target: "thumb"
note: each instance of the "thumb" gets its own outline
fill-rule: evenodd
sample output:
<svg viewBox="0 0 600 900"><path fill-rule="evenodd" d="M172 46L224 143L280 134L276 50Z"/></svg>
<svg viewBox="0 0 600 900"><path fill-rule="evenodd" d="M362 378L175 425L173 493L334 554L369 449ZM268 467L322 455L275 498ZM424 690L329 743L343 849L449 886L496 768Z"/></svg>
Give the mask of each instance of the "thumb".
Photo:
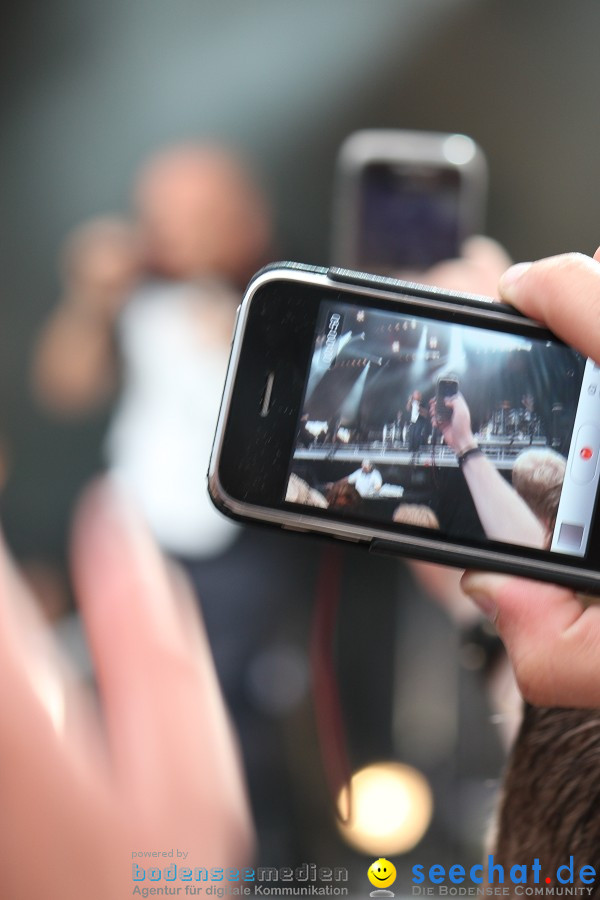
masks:
<svg viewBox="0 0 600 900"><path fill-rule="evenodd" d="M506 271L499 281L499 290L502 297L530 317L540 321L567 343L596 360L600 360L600 247L593 258L577 253L570 253L543 259L533 263L520 263Z"/></svg>
<svg viewBox="0 0 600 900"><path fill-rule="evenodd" d="M466 572L460 585L486 616L494 622L510 657L521 692L525 698L536 705L584 707L600 707L600 606L586 604L583 598L567 588L502 575Z"/></svg>

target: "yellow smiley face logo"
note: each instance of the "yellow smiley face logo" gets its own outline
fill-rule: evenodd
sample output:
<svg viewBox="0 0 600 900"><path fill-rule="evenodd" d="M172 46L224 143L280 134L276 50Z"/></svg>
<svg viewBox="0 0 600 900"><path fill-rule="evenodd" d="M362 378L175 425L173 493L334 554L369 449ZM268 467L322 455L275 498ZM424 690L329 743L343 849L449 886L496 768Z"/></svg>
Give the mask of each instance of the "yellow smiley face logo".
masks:
<svg viewBox="0 0 600 900"><path fill-rule="evenodd" d="M394 865L388 860L383 858L379 858L371 864L368 870L368 878L372 885L379 888L385 888L390 886L396 880L396 870Z"/></svg>

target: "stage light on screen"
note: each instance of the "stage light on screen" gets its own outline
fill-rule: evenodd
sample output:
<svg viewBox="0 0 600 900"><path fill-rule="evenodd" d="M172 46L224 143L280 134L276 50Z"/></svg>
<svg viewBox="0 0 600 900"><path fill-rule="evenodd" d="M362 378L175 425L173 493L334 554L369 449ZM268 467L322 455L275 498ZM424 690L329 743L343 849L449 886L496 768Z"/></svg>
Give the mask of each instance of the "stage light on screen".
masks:
<svg viewBox="0 0 600 900"><path fill-rule="evenodd" d="M531 351L532 345L530 341L525 338L515 335L503 334L495 332L487 332L481 329L464 328L464 344L468 349L484 352L508 352L520 350L527 351ZM452 334L458 333L458 329L454 328Z"/></svg>
<svg viewBox="0 0 600 900"><path fill-rule="evenodd" d="M350 797L347 787L343 788L337 800L341 818L346 818L343 812L350 811L349 820L338 824L341 834L350 845L364 853L389 856L410 851L417 845L426 832L431 820L433 805L432 791L425 777L416 768L396 762L379 762L362 768L353 775L350 782Z"/></svg>
<svg viewBox="0 0 600 900"><path fill-rule="evenodd" d="M397 354L400 350L400 342L395 340L392 344L392 351Z"/></svg>
<svg viewBox="0 0 600 900"><path fill-rule="evenodd" d="M338 355L347 344L353 339L353 335L351 331L349 331L342 335L338 340L337 347L337 351ZM354 336L355 339L364 339L365 336L363 331L360 335Z"/></svg>
<svg viewBox="0 0 600 900"><path fill-rule="evenodd" d="M446 364L440 369L438 374L442 375L448 372L454 372L462 375L466 370L466 355L463 343L461 328L452 328L450 332L450 341L448 354Z"/></svg>
<svg viewBox="0 0 600 900"><path fill-rule="evenodd" d="M426 351L428 331L428 326L425 325L421 333L416 351L412 357L412 364L410 372L412 383L417 388L422 388L422 382L425 376L426 372L427 355Z"/></svg>
<svg viewBox="0 0 600 900"><path fill-rule="evenodd" d="M342 420L348 423L354 422L357 418L364 389L370 366L370 362L368 362L354 384L340 408L340 416Z"/></svg>

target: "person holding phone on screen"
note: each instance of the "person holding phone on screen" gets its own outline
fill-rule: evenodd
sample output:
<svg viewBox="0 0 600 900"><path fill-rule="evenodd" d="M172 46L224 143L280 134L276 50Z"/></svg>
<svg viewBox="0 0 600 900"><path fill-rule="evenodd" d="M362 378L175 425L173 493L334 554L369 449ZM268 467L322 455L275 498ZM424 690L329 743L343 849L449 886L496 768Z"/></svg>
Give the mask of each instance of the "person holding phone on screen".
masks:
<svg viewBox="0 0 600 900"><path fill-rule="evenodd" d="M462 393L458 392L452 396L446 397L442 401L449 415L441 415L435 398L431 400L430 409L433 425L441 431L445 441L453 450L474 502L480 520L486 535L489 539L517 543L527 546L544 547L546 539L546 533L540 521L510 483L505 480L477 442L472 430L470 410Z"/></svg>

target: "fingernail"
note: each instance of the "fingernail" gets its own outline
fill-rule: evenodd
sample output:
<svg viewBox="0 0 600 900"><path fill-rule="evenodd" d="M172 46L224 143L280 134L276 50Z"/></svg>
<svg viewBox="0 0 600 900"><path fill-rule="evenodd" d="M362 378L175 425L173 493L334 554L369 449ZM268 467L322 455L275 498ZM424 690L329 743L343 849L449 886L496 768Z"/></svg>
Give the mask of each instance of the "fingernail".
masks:
<svg viewBox="0 0 600 900"><path fill-rule="evenodd" d="M512 266L502 275L499 281L499 290L501 295L506 298L510 299L516 288L517 283L522 277L532 266L533 262L523 262Z"/></svg>
<svg viewBox="0 0 600 900"><path fill-rule="evenodd" d="M501 576L489 575L482 573L468 573L461 579L461 586L463 591L470 597L480 610L490 621L495 622L498 615L498 610L495 598L495 592L498 586L498 579L505 581Z"/></svg>

